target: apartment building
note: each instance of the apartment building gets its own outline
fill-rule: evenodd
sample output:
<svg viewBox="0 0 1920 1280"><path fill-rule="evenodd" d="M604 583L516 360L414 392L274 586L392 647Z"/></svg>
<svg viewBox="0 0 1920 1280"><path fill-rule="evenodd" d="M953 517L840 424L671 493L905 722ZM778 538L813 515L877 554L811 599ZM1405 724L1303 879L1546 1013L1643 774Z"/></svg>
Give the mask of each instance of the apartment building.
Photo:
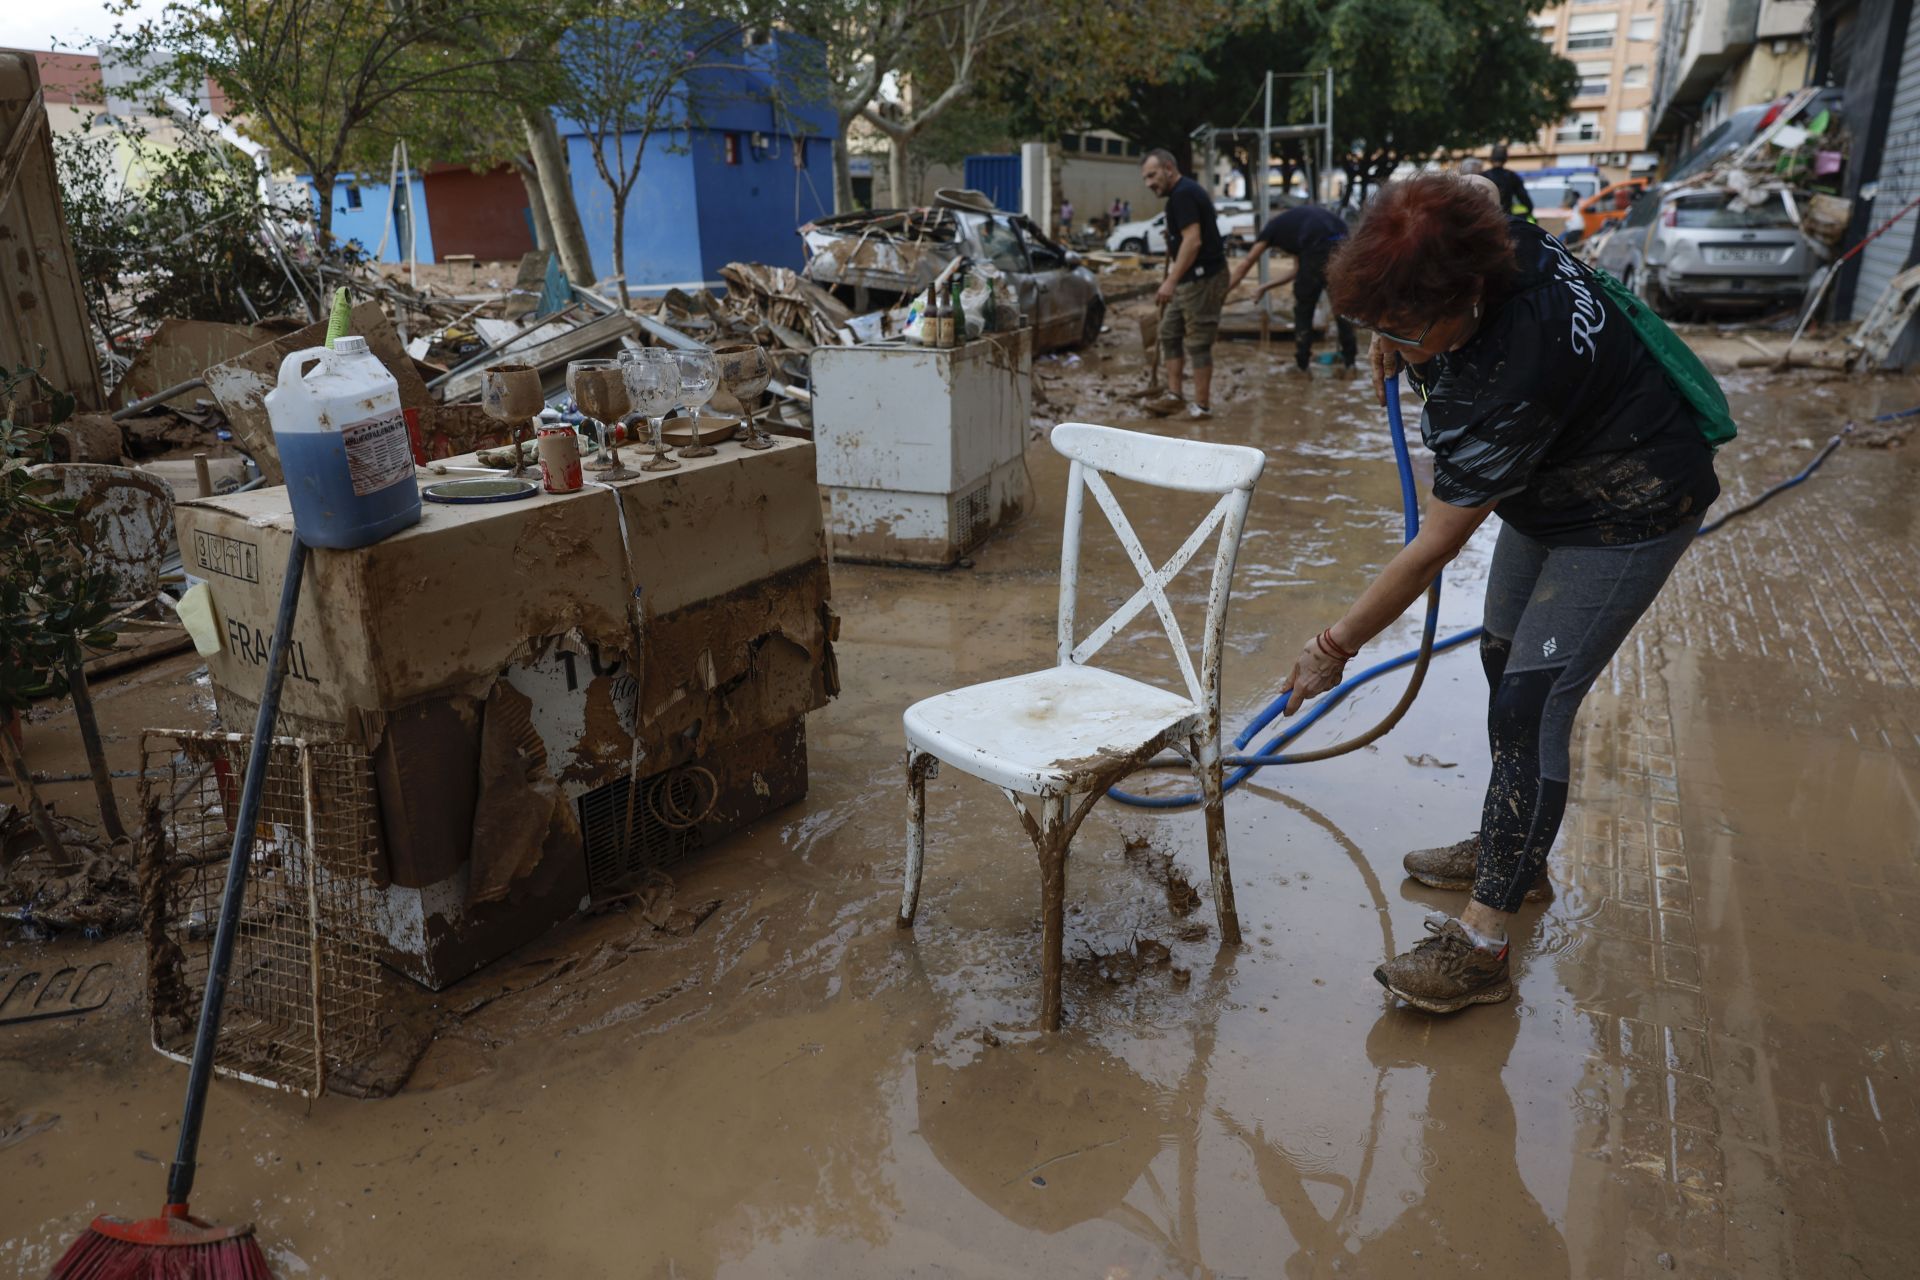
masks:
<svg viewBox="0 0 1920 1280"><path fill-rule="evenodd" d="M1813 0L1670 0L1663 18L1651 113L1652 143L1670 161L1683 157L1702 137L1738 109L1771 101L1806 84Z"/></svg>
<svg viewBox="0 0 1920 1280"><path fill-rule="evenodd" d="M1658 160L1647 141L1661 21L1662 0L1570 0L1538 12L1532 19L1540 38L1575 65L1581 80L1569 115L1534 138L1510 140L1510 165L1517 170L1554 167L1597 168L1608 183L1651 171Z"/></svg>

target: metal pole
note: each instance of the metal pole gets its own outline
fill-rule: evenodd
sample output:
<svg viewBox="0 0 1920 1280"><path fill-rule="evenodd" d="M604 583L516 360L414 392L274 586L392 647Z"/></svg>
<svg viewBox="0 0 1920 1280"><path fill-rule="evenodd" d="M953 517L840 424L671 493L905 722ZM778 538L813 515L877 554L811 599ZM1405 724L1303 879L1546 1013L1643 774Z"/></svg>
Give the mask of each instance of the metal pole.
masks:
<svg viewBox="0 0 1920 1280"><path fill-rule="evenodd" d="M1325 126L1326 148L1326 170L1327 180L1331 183L1335 165L1335 153L1333 75L1333 70L1330 63L1325 72L1326 78L1326 122Z"/></svg>
<svg viewBox="0 0 1920 1280"><path fill-rule="evenodd" d="M1269 174L1271 165L1273 114L1273 87L1274 73L1270 70L1265 74L1264 89L1264 114L1254 178L1257 192L1255 201L1256 219L1254 233L1257 238L1267 223L1270 213ZM1268 282L1269 272L1267 254L1263 252L1256 266L1258 282L1263 286ZM1267 295L1262 295L1259 305L1264 336L1270 311Z"/></svg>

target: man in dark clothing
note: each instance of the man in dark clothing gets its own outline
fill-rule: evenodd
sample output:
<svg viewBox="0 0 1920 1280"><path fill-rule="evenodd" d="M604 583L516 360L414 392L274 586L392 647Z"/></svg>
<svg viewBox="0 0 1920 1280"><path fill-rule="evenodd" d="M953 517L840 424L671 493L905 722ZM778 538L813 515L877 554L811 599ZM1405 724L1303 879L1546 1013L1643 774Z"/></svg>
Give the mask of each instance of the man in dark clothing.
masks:
<svg viewBox="0 0 1920 1280"><path fill-rule="evenodd" d="M1164 310L1159 333L1161 356L1166 368L1171 400L1160 407L1166 412L1176 412L1181 397L1185 364L1191 360L1194 373L1194 399L1186 407L1190 418L1210 418L1212 351L1227 290L1227 262L1214 205L1207 191L1191 178L1183 177L1171 152L1156 148L1143 160L1142 175L1147 187L1166 200L1165 218L1170 267L1155 297Z"/></svg>
<svg viewBox="0 0 1920 1280"><path fill-rule="evenodd" d="M1303 205L1273 216L1261 230L1248 255L1233 270L1226 292L1232 293L1269 250L1293 256L1296 263L1295 271L1283 273L1261 286L1255 298L1291 282L1293 286L1296 366L1304 372L1310 365L1314 313L1325 287L1326 267L1334 246L1346 237L1346 222L1330 211L1314 205ZM1345 367L1352 369L1358 355L1354 329L1346 320L1336 317L1338 340Z"/></svg>
<svg viewBox="0 0 1920 1280"><path fill-rule="evenodd" d="M1534 205L1521 177L1505 167L1509 152L1504 145L1495 145L1491 151L1491 165L1479 175L1493 182L1499 191L1504 212L1534 221Z"/></svg>

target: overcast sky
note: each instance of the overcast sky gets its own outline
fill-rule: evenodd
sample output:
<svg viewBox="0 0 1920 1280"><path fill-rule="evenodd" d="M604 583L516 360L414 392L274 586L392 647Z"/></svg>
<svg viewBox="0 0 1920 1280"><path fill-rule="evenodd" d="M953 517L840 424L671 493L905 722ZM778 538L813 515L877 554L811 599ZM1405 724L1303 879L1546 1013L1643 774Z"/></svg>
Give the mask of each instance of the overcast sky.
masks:
<svg viewBox="0 0 1920 1280"><path fill-rule="evenodd" d="M0 0L0 46L39 50L52 48L56 39L67 45L79 45L90 51L93 42L110 34L115 20L108 14L105 0ZM163 0L139 0L138 11L147 16L155 16L163 6Z"/></svg>

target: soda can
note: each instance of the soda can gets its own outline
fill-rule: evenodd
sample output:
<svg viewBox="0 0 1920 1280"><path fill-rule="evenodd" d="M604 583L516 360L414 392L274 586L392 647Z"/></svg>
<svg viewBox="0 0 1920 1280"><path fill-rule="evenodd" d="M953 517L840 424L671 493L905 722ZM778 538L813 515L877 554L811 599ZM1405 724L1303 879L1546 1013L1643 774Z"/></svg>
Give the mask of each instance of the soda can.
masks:
<svg viewBox="0 0 1920 1280"><path fill-rule="evenodd" d="M583 487L583 474L577 435L570 424L541 424L537 433L537 446L544 487L547 492L559 494L576 492Z"/></svg>

